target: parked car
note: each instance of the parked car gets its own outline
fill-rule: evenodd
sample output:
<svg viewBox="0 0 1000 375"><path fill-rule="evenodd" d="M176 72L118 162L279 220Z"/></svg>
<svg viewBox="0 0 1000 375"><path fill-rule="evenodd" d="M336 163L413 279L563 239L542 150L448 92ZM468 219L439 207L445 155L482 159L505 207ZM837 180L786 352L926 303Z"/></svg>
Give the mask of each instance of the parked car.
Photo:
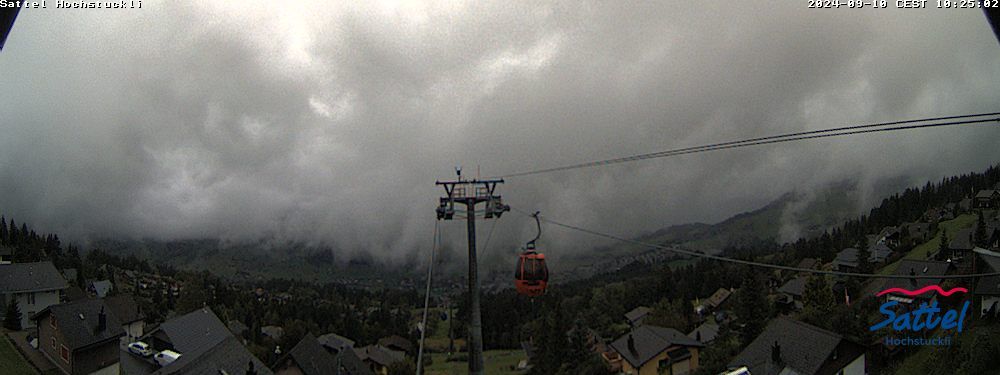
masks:
<svg viewBox="0 0 1000 375"><path fill-rule="evenodd" d="M143 342L139 341L137 342L133 342L128 345L128 350L132 353L144 357L148 357L153 354L153 352L149 345Z"/></svg>
<svg viewBox="0 0 1000 375"><path fill-rule="evenodd" d="M154 356L154 359L159 366L164 367L169 365L178 359L182 354L169 350L165 350L158 353Z"/></svg>

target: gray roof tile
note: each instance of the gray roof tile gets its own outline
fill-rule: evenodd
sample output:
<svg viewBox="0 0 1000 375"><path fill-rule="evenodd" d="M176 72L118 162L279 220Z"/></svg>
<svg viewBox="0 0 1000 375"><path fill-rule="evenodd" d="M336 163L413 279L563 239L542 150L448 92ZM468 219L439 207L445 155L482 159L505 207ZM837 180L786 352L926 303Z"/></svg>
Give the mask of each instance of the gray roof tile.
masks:
<svg viewBox="0 0 1000 375"><path fill-rule="evenodd" d="M17 292L40 291L59 290L68 288L67 282L50 261L42 261L44 262L24 263L19 263L0 265L0 292L4 293Z"/></svg>
<svg viewBox="0 0 1000 375"><path fill-rule="evenodd" d="M783 317L779 317L770 321L762 333L729 363L730 367L747 366L752 374L769 375L779 374L785 366L800 374L816 374L828 361L844 340L840 335L805 323ZM776 341L780 347L781 359L784 366L767 366L771 359L772 347Z"/></svg>
<svg viewBox="0 0 1000 375"><path fill-rule="evenodd" d="M72 350L120 337L124 334L121 324L115 315L100 299L88 299L56 305L52 305L35 315L35 319L43 318L50 314L56 319L57 328L64 337L68 347ZM99 315L103 310L106 320L104 329L98 331Z"/></svg>
<svg viewBox="0 0 1000 375"><path fill-rule="evenodd" d="M612 342L611 347L634 367L640 367L660 353L673 346L703 347L703 344L674 329L644 325ZM634 352L628 345L630 335L634 341Z"/></svg>

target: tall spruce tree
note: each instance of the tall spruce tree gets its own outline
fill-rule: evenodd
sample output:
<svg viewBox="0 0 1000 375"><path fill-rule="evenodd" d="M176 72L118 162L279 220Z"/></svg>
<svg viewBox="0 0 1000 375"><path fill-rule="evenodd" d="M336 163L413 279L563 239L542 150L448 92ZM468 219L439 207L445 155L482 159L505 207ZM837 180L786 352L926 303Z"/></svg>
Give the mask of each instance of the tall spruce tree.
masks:
<svg viewBox="0 0 1000 375"><path fill-rule="evenodd" d="M7 306L7 310L6 310L3 324L6 329L14 331L20 331L22 328L21 319L22 321L22 316L17 299L12 299L10 303Z"/></svg>

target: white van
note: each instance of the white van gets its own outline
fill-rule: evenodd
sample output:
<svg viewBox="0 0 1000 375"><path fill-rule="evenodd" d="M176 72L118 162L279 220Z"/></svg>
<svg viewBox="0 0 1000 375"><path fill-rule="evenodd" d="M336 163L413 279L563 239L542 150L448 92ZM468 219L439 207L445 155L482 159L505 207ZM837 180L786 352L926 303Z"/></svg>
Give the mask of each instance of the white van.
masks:
<svg viewBox="0 0 1000 375"><path fill-rule="evenodd" d="M162 367L168 366L179 358L182 354L169 350L165 350L155 354L154 358L157 364Z"/></svg>

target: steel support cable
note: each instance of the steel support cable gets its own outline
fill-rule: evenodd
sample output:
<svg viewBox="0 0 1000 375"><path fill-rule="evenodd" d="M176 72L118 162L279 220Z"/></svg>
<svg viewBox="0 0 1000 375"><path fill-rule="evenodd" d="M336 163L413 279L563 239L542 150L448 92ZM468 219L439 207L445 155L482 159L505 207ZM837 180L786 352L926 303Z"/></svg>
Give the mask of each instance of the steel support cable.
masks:
<svg viewBox="0 0 1000 375"><path fill-rule="evenodd" d="M1000 276L1000 272L956 275L886 275L831 271L795 267L731 258L703 253L679 248L660 245L625 238L555 221L539 214L541 221L557 226L616 241L669 251L680 254L725 262L780 270L784 271L803 272L817 274L851 277L894 279L950 279L973 278L992 276ZM511 211L531 217L531 213L511 207Z"/></svg>
<svg viewBox="0 0 1000 375"><path fill-rule="evenodd" d="M523 176L599 166L695 153L767 144L850 135L950 126L963 125L1000 121L1000 117L959 121L939 122L934 121L962 119L1000 115L1000 112L969 115L951 116L924 119L899 121L851 126L835 128L792 133L703 145L629 156L557 167L534 170L503 175L489 178L506 178ZM914 125L903 125L903 124L925 123Z"/></svg>
<svg viewBox="0 0 1000 375"><path fill-rule="evenodd" d="M428 266L425 294L424 309L422 319L419 345L417 363L417 375L422 374L422 368L423 364L422 360L424 348L424 341L426 332L428 328L427 323L429 304L429 298L431 290L432 280L434 265L434 257L440 244L440 231L439 229L440 221L435 221L435 225L433 235L433 243Z"/></svg>

